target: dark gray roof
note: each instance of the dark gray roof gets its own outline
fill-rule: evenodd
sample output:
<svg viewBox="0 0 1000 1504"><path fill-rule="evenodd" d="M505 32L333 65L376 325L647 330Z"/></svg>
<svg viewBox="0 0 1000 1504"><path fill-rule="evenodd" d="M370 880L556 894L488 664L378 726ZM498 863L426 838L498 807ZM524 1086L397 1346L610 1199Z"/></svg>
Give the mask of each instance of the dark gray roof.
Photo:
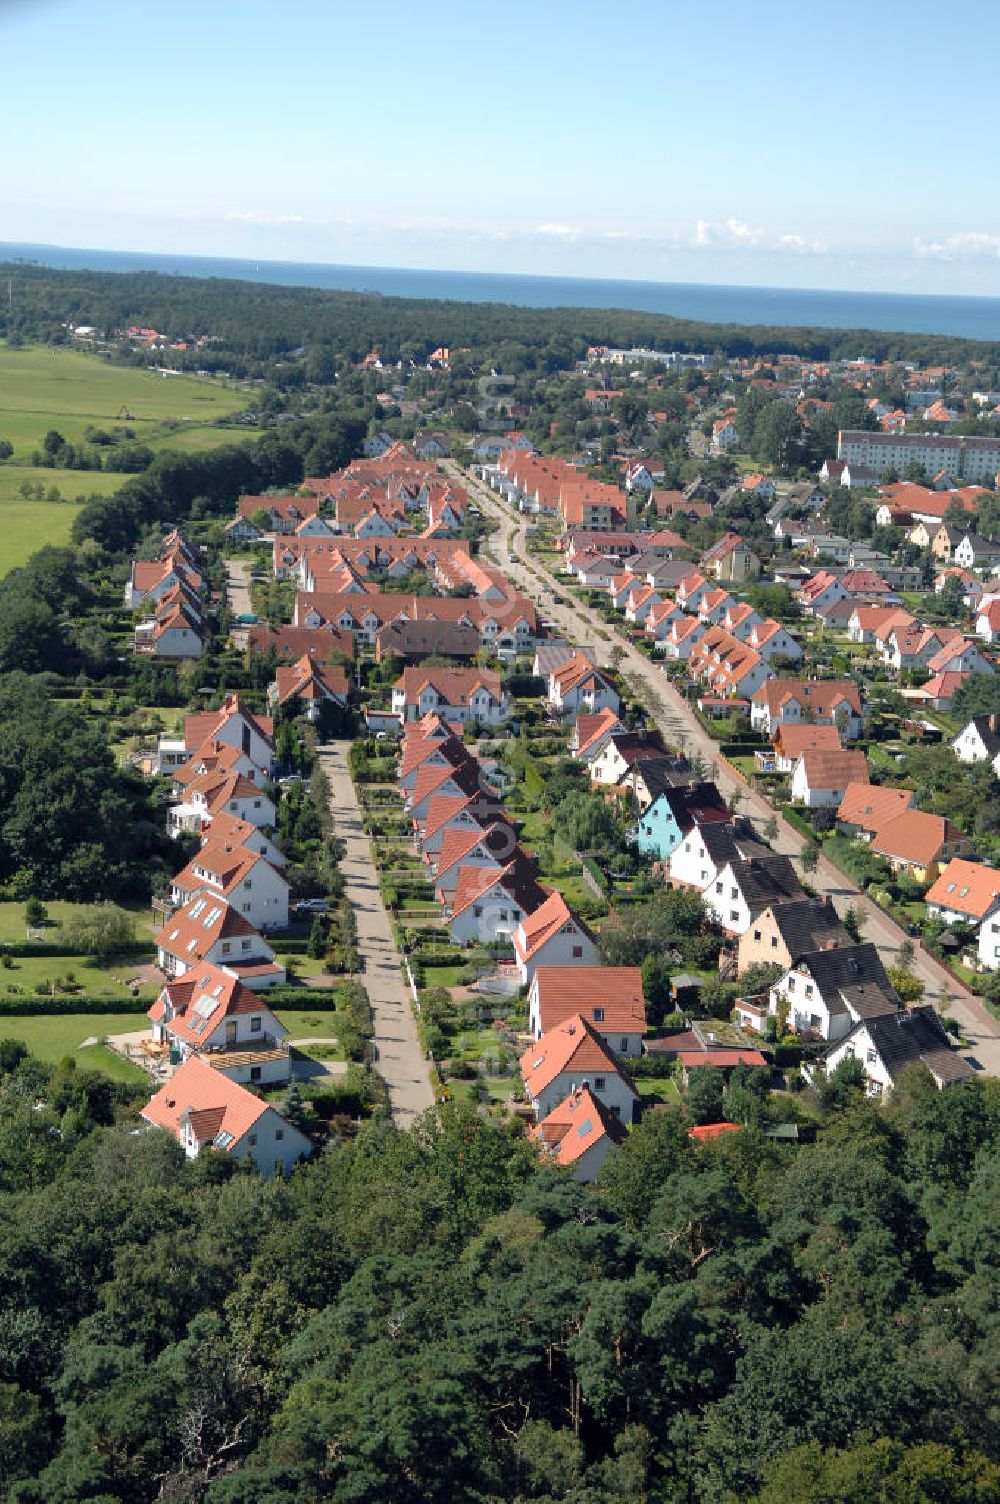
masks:
<svg viewBox="0 0 1000 1504"><path fill-rule="evenodd" d="M691 784L693 777L690 765L685 759L667 755L645 759L635 770L636 779L640 776L652 801L668 790L678 790Z"/></svg>
<svg viewBox="0 0 1000 1504"><path fill-rule="evenodd" d="M841 1012L846 1005L857 1018L868 1019L897 1010L899 1000L888 978L876 947L868 942L811 952L799 957L798 968L809 972L830 1012Z"/></svg>
<svg viewBox="0 0 1000 1504"><path fill-rule="evenodd" d="M911 1010L869 1019L866 1024L869 1036L893 1082L907 1065L921 1063L927 1067L941 1086L970 1078L974 1073L968 1062L951 1048L948 1038L932 1006L924 1005Z"/></svg>
<svg viewBox="0 0 1000 1504"><path fill-rule="evenodd" d="M996 724L996 718L987 714L972 717L971 724L975 727L991 760L1000 752L1000 733L995 728Z"/></svg>
<svg viewBox="0 0 1000 1504"><path fill-rule="evenodd" d="M377 639L382 647L403 658L436 655L465 658L474 657L482 645L479 630L474 626L431 619L416 621L404 621L398 619L378 629Z"/></svg>
<svg viewBox="0 0 1000 1504"><path fill-rule="evenodd" d="M765 857L758 857L745 861L733 861L732 866L733 876L750 910L757 913L770 906L804 897L804 891L788 857L772 854Z"/></svg>
<svg viewBox="0 0 1000 1504"><path fill-rule="evenodd" d="M850 946L850 938L831 903L807 897L803 900L777 904L773 910L775 924L793 962L805 954L823 949L832 944Z"/></svg>
<svg viewBox="0 0 1000 1504"><path fill-rule="evenodd" d="M729 824L729 811L716 785L709 781L677 783L676 779L673 784L663 787L662 792L680 828L685 830L693 826L706 826L710 823Z"/></svg>

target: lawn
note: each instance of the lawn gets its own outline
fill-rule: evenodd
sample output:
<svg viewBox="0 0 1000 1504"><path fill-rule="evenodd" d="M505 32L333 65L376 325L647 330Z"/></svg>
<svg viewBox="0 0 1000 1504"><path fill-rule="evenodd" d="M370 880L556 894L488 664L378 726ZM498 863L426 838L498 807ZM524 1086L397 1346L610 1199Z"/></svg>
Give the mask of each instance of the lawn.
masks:
<svg viewBox="0 0 1000 1504"><path fill-rule="evenodd" d="M679 1090L675 1082L668 1078L637 1078L634 1083L643 1104L649 1106L659 1103L680 1107L682 1099Z"/></svg>
<svg viewBox="0 0 1000 1504"><path fill-rule="evenodd" d="M276 1010L275 1017L289 1032L290 1041L307 1038L336 1038L344 1025L344 1017L335 1010L330 1009L304 1010Z"/></svg>
<svg viewBox="0 0 1000 1504"><path fill-rule="evenodd" d="M39 983L49 985L53 979L72 974L80 991L87 994L107 995L109 999L129 997L131 993L125 983L132 975L136 965L151 962L152 953L143 951L129 957L118 957L102 967L91 957L80 955L14 957L11 968L0 969L0 995L11 987L15 987L23 994L34 993ZM149 982L139 985L138 996L153 999L158 989L157 983Z"/></svg>
<svg viewBox="0 0 1000 1504"><path fill-rule="evenodd" d="M13 1038L22 1040L33 1054L45 1061L55 1062L73 1053L79 1056L84 1039L140 1031L148 1025L144 1015L108 1012L103 1014L75 1015L43 1014L19 1017L0 1016L0 1038ZM105 1056L113 1053L104 1048L95 1046L82 1051L83 1059L103 1069ZM122 1074L118 1079L142 1079L142 1073L137 1071L135 1076ZM126 1062L113 1057L124 1072L131 1069Z"/></svg>
<svg viewBox="0 0 1000 1504"><path fill-rule="evenodd" d="M439 988L449 989L460 984L460 979L465 966L460 965L429 966L424 968L425 984L426 989Z"/></svg>

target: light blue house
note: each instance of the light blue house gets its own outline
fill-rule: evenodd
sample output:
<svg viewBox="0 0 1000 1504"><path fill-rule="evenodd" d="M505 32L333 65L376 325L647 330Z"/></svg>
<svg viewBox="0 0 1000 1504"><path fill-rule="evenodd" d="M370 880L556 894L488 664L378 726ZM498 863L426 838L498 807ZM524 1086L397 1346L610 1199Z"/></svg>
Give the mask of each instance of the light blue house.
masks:
<svg viewBox="0 0 1000 1504"><path fill-rule="evenodd" d="M640 812L635 833L639 851L660 860L666 860L680 844L684 836L697 826L729 820L733 817L713 782L699 782L694 784L661 788L646 809Z"/></svg>

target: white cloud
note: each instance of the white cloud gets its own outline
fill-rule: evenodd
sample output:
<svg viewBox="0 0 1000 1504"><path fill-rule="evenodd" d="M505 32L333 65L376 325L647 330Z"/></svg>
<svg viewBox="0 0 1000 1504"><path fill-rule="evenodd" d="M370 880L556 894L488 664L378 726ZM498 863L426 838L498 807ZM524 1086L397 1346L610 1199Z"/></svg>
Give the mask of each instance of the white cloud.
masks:
<svg viewBox="0 0 1000 1504"><path fill-rule="evenodd" d="M553 223L535 226L533 234L537 235L561 239L578 239L581 233L578 228L567 224Z"/></svg>
<svg viewBox="0 0 1000 1504"><path fill-rule="evenodd" d="M1000 258L1000 235L972 231L957 233L943 239L926 241L918 238L913 245L917 257L949 261L991 259Z"/></svg>
<svg viewBox="0 0 1000 1504"><path fill-rule="evenodd" d="M694 243L698 246L706 246L711 244L711 224L702 218L696 221Z"/></svg>
<svg viewBox="0 0 1000 1504"><path fill-rule="evenodd" d="M761 229L753 228L744 221L732 218L726 221L726 228L735 240L748 243L754 245L758 244L763 234Z"/></svg>
<svg viewBox="0 0 1000 1504"><path fill-rule="evenodd" d="M276 214L265 211L228 212L224 217L227 221L244 223L263 226L273 226L296 225L317 222L308 220L306 216L298 214Z"/></svg>

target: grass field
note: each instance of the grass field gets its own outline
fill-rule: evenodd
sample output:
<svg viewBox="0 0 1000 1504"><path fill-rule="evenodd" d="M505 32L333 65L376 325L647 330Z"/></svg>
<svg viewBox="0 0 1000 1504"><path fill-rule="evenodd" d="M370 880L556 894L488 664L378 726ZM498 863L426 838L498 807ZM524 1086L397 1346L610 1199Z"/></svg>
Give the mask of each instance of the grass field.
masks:
<svg viewBox="0 0 1000 1504"><path fill-rule="evenodd" d="M109 429L117 425L133 429L137 442L161 442L190 428L202 428L247 407L247 392L237 387L205 378L181 376L167 378L149 370L113 365L102 358L74 350L46 346L11 349L0 344L0 435L15 444L14 462L30 460L31 451L40 447L46 431L54 427L71 443L82 442L88 425Z"/></svg>
<svg viewBox="0 0 1000 1504"><path fill-rule="evenodd" d="M109 431L127 426L139 441L156 451L173 448L197 453L227 443L245 442L254 437L255 429L214 427L216 421L246 407L248 393L232 385L188 376L165 378L150 371L114 366L98 357L73 350L50 347L9 348L0 343L0 437L14 443L14 458L0 467L0 577L46 544L66 544L82 497L113 494L129 477L123 473L37 468L29 462L49 429L55 429L70 443L82 442L89 424ZM59 490L62 502L25 500L18 492L24 482ZM124 406L132 417L117 416Z"/></svg>
<svg viewBox="0 0 1000 1504"><path fill-rule="evenodd" d="M98 1045L83 1047L83 1040L141 1030L147 1022L143 1015L114 1013L85 1015L41 1015L22 1017L0 1017L0 1039L16 1038L24 1042L32 1054L45 1061L56 1062L71 1054L80 1065L103 1070L117 1079L130 1081L147 1079L142 1071L131 1065L106 1047Z"/></svg>

